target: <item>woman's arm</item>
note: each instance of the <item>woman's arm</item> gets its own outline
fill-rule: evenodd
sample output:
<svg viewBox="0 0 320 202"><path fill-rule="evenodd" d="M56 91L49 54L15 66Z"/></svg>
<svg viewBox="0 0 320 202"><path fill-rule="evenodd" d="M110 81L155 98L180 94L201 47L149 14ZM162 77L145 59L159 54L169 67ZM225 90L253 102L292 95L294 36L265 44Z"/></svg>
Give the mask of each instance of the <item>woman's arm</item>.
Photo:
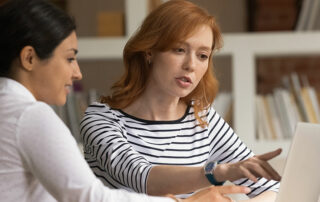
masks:
<svg viewBox="0 0 320 202"><path fill-rule="evenodd" d="M163 195L168 193L175 194L181 194L190 193L200 189L211 185L205 176L203 167L197 167L175 166L154 166L150 171L147 183L147 193L150 195Z"/></svg>
<svg viewBox="0 0 320 202"><path fill-rule="evenodd" d="M211 185L205 176L203 167L167 166L156 166L151 169L148 179L147 189L147 193L151 195L160 195L165 194L171 191L172 193L177 194L187 193L192 192L196 190ZM266 161L273 158L279 154L279 149L265 154L250 158L246 160L235 163L223 164L217 166L214 173L215 178L219 181L227 181L225 180L233 181L237 180L241 178L251 178L251 180L257 182L257 177L265 177L271 180L279 177L273 169Z"/></svg>
<svg viewBox="0 0 320 202"><path fill-rule="evenodd" d="M123 190L112 190L105 187L100 180L95 177L79 150L75 141L71 134L67 128L48 105L42 104L37 104L26 109L19 121L17 128L17 133L18 149L21 155L27 171L31 173L57 201L64 202L92 202L98 201L111 202L116 201L167 202L173 202L170 198L151 197L141 194L130 193Z"/></svg>
<svg viewBox="0 0 320 202"><path fill-rule="evenodd" d="M49 193L59 201L89 201L93 199L102 200L105 196L105 188L97 180L84 160L79 150L75 141L67 127L63 123L56 115L48 105L37 103L25 110L19 122L20 127L17 136L18 142L20 146L19 149L28 170L36 177Z"/></svg>

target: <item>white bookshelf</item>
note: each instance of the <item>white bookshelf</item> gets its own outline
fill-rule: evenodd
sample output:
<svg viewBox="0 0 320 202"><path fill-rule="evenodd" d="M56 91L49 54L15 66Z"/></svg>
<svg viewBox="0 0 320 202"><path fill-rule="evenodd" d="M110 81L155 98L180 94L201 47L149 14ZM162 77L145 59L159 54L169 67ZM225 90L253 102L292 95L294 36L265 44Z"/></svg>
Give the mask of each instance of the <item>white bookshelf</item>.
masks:
<svg viewBox="0 0 320 202"><path fill-rule="evenodd" d="M236 132L247 145L257 154L272 150L280 147L283 148L282 156L286 156L289 150L290 140L279 140L275 141L267 140L259 141L255 139L255 106L254 102L256 90L255 58L258 56L272 56L305 55L320 54L320 32L279 32L275 33L267 32L269 33L235 34L223 34L224 46L217 54L217 56L230 56L232 60L232 86L234 102L234 112L233 116L234 124L234 128ZM79 59L93 60L100 59L121 59L124 46L129 37L141 23L147 13L147 0L125 0L126 16L126 30L128 30L128 36L122 37L111 37L103 38L93 37L79 38Z"/></svg>
<svg viewBox="0 0 320 202"><path fill-rule="evenodd" d="M290 144L290 140L280 140L274 141L263 140L259 141L255 139L255 101L256 85L255 58L259 56L277 56L300 55L307 55L320 54L320 32L282 32L272 33L241 34L224 34L224 46L219 55L230 55L232 59L232 73L234 105L234 129L245 143L256 153L261 153L281 147L283 150L282 156L286 156L288 152Z"/></svg>

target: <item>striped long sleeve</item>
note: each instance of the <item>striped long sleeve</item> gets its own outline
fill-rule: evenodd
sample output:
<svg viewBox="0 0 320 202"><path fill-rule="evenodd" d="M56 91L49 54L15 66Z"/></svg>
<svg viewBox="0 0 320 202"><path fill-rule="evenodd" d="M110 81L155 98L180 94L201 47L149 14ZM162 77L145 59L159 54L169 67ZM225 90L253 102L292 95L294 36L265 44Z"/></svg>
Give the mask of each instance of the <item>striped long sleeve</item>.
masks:
<svg viewBox="0 0 320 202"><path fill-rule="evenodd" d="M100 178L106 185L112 188L121 188L129 190L133 190L136 192L146 193L146 182L147 176L152 164L146 160L143 156L135 151L125 137L126 133L124 129L119 124L117 119L110 114L110 112L99 112L92 110L94 111L88 111L81 123L81 130L84 146L85 157L90 166L93 170L96 176ZM90 109L99 108L99 106L92 105Z"/></svg>
<svg viewBox="0 0 320 202"><path fill-rule="evenodd" d="M254 156L253 152L246 146L234 132L232 128L225 122L212 107L200 113L201 117L207 120L208 126L202 129L195 117L192 105L188 108L183 117L177 120L169 121L153 121L140 119L132 116L120 110L110 108L107 104L95 103L88 108L82 121L81 126L81 132L84 144L85 158L96 175L108 186L114 188L123 188L131 191L142 192L146 193L146 182L150 169L154 165L203 166L208 159L213 160L217 160L222 163L237 162ZM263 178L256 183L246 179L239 179L233 183L250 187L253 191L249 194L250 198L268 190L278 191L279 183L275 181L269 181Z"/></svg>

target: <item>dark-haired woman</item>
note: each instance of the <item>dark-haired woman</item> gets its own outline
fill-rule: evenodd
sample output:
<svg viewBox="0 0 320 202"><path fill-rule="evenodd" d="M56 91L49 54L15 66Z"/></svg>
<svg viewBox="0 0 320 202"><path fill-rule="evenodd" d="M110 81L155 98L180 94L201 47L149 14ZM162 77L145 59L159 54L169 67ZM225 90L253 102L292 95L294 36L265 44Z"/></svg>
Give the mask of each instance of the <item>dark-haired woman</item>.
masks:
<svg viewBox="0 0 320 202"><path fill-rule="evenodd" d="M77 50L77 40L74 21L67 15L44 0L9 0L0 5L0 132L0 200L7 202L45 202L58 201L63 202L72 201L76 202L105 201L111 202L134 201L140 202L147 201L174 201L175 197L150 197L146 195L131 193L120 190L111 190L104 186L94 175L86 163L78 149L75 141L67 128L48 105L63 105L74 81L82 78L76 58ZM234 187L224 189L210 188L202 191L186 200L203 202L215 199L223 201L231 201L222 194L247 191L242 187Z"/></svg>

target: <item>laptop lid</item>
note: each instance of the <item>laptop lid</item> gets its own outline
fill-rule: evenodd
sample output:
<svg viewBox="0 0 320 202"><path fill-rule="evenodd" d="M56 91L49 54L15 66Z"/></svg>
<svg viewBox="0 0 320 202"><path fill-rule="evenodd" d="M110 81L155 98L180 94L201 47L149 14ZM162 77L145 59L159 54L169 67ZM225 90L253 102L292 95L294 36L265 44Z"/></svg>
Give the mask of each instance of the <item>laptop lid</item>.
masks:
<svg viewBox="0 0 320 202"><path fill-rule="evenodd" d="M281 182L280 189L277 198L276 202L318 202L320 198L320 129L320 124L302 123L298 123L296 127L295 135L294 135L289 152Z"/></svg>

